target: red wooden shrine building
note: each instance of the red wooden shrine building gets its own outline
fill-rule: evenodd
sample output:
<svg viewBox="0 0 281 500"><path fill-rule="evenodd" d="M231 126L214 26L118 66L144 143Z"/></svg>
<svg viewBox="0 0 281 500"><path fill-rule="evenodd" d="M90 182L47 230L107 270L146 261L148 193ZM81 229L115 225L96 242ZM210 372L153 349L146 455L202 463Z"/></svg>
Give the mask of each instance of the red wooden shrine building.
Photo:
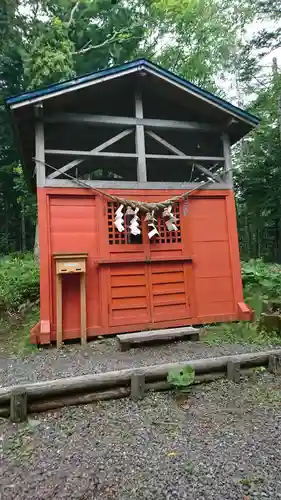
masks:
<svg viewBox="0 0 281 500"><path fill-rule="evenodd" d="M32 329L31 342L41 344L75 338L85 339L99 335L251 318L251 312L243 300L234 196L232 187L231 146L258 124L257 118L162 68L141 59L8 99L7 104L10 109L19 143L26 175L32 180L35 161L38 210L40 260L40 322ZM141 205L138 213L134 202L129 209L127 200L157 203L171 198L165 206Z"/></svg>

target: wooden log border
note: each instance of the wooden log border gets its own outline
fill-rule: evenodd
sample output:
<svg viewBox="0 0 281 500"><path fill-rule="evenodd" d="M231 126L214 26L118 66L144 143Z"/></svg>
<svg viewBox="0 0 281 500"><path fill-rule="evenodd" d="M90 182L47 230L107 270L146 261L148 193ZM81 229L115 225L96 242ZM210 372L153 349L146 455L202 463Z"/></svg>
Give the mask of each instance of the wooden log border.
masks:
<svg viewBox="0 0 281 500"><path fill-rule="evenodd" d="M8 417L10 413L10 400L15 390L24 390L27 395L27 409L28 413L47 411L71 405L92 403L96 401L120 398L130 396L131 392L131 382L132 376L139 372L140 368L130 368L123 370L51 380L23 385L5 387L0 389L0 417ZM195 371L195 383L209 382L226 376L229 363L239 363L242 373L246 374L254 368L261 366L268 366L270 356L281 356L281 349L268 351L245 354L193 360L188 360L184 362L147 366L141 368L143 374L145 378L145 391L156 390L166 390L171 388L166 381L168 372L172 369L180 369L186 366L192 367Z"/></svg>

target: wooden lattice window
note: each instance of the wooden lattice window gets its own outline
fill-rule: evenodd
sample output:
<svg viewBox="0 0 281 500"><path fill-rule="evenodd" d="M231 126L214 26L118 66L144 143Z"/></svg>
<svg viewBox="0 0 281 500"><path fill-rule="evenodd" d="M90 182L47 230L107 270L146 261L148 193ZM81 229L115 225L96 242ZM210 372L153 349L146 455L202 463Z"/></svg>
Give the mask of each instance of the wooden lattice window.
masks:
<svg viewBox="0 0 281 500"><path fill-rule="evenodd" d="M142 244L143 240L142 234L138 236L131 235L129 229L129 223L124 216L124 225L126 230L122 233L118 231L114 225L115 212L118 208L118 204L109 202L107 206L108 230L109 244L112 245L138 244ZM176 225L177 225L179 231L169 232L166 227L165 222L161 216L157 216L157 228L159 232L159 236L154 236L150 242L152 244L162 244L181 243L180 209L177 203L173 208L173 212L177 219ZM140 222L140 226L143 230L144 225L142 217Z"/></svg>
<svg viewBox="0 0 281 500"><path fill-rule="evenodd" d="M125 233L126 232L119 232L114 225L115 212L119 206L115 203L108 203L108 211L107 215L108 221L108 227L109 243L110 245L117 244L126 244Z"/></svg>
<svg viewBox="0 0 281 500"><path fill-rule="evenodd" d="M157 217L157 227L159 234L159 236L152 237L151 244L160 244L181 243L181 232L180 207L178 203L173 206L173 213L177 220L176 225L178 229L177 231L169 232L166 227L164 219L160 216Z"/></svg>
<svg viewBox="0 0 281 500"><path fill-rule="evenodd" d="M108 202L108 214L107 212L108 219L108 226L109 244L111 245L138 244L142 244L142 234L137 236L132 235L129 230L129 225L131 218L130 216L124 216L124 223L125 231L121 233L117 229L114 224L115 212L118 208L118 204ZM142 220L140 220L140 228L142 224Z"/></svg>

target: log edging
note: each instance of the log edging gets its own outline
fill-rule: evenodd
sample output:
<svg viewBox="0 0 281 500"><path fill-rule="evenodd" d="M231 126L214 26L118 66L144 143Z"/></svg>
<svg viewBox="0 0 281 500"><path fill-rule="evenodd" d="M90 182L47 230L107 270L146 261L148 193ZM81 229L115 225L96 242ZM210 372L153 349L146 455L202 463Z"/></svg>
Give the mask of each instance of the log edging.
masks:
<svg viewBox="0 0 281 500"><path fill-rule="evenodd" d="M10 386L0 388L0 417L10 416L10 400L14 391L21 389L27 393L27 409L29 413L49 410L75 404L86 404L94 401L126 397L131 394L131 378L140 372L140 367L115 371L50 380L22 385ZM155 365L141 367L141 371L145 379L145 391L169 389L170 387L166 380L168 373L171 369L180 369L186 366L191 366L195 372L195 383L206 382L227 376L229 363L239 363L242 374L246 370L261 366L268 366L270 356L281 356L281 349L275 350L203 359L189 360L184 362Z"/></svg>

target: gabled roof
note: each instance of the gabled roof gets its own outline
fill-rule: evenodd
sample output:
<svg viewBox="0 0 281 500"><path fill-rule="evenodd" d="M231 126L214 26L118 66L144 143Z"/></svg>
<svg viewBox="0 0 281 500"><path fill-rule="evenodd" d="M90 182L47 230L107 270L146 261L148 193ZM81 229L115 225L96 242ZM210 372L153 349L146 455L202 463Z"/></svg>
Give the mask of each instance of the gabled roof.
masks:
<svg viewBox="0 0 281 500"><path fill-rule="evenodd" d="M171 84L218 108L227 112L253 126L258 125L260 120L255 116L235 106L223 99L193 84L187 80L147 60L142 58L121 65L90 73L86 75L62 82L40 89L28 92L12 97L6 99L7 106L12 110L33 104L39 101L43 101L47 99L99 83L140 71L144 71L167 81Z"/></svg>

